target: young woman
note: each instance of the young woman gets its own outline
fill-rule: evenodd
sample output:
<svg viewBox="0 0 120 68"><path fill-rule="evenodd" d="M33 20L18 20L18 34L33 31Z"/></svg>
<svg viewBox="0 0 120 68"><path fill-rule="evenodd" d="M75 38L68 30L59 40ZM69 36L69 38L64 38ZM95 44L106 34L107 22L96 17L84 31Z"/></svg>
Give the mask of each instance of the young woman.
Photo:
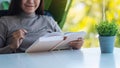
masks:
<svg viewBox="0 0 120 68"><path fill-rule="evenodd" d="M56 22L51 18L53 17L45 16L43 15L44 11L43 6L43 2L44 4L43 0L11 0L11 5L10 3L9 11L11 16L6 16L1 18L0 21L0 53L12 53L25 52L26 49L36 41L34 40L36 40L40 37L44 36L45 34L54 32L58 32L62 33L61 29L59 27ZM80 38L77 40L71 41L69 44L69 46L74 47L72 48L78 49L82 46L83 42L83 40L84 39Z"/></svg>

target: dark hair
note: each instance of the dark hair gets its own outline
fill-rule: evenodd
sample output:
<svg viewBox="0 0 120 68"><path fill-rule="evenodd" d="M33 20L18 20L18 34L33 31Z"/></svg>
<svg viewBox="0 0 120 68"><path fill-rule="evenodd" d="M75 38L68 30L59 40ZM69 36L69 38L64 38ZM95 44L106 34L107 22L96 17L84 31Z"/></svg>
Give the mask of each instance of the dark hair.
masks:
<svg viewBox="0 0 120 68"><path fill-rule="evenodd" d="M9 10L9 15L18 15L22 12L23 12L22 8L21 7L22 0L11 0L11 4L10 4L9 8L8 12ZM40 4L36 11L34 12L39 15L43 15L44 13L44 0L41 0Z"/></svg>

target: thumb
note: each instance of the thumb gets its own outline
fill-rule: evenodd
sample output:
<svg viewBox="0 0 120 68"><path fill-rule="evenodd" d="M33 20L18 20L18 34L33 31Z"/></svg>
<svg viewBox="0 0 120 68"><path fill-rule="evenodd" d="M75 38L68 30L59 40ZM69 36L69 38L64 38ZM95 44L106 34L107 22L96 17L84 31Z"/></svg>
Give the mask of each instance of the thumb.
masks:
<svg viewBox="0 0 120 68"><path fill-rule="evenodd" d="M19 46L22 44L23 40L22 38L20 39L19 40Z"/></svg>

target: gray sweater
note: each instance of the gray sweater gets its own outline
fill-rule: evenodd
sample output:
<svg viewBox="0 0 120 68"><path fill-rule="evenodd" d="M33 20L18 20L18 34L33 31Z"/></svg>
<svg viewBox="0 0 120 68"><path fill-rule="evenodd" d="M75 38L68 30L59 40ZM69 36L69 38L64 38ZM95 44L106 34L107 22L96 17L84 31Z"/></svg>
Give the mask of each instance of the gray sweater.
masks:
<svg viewBox="0 0 120 68"><path fill-rule="evenodd" d="M26 49L36 41L39 37L43 36L48 33L55 32L62 32L58 25L57 24L52 17L42 15L38 15L34 14L29 15L22 13L21 15L17 16L7 16L0 18L0 53L11 53L13 52L11 48L10 50L9 44L11 43L12 37L12 33L22 28L22 29L26 29L28 32L25 36L25 38L20 46L17 50L16 52L25 52Z"/></svg>

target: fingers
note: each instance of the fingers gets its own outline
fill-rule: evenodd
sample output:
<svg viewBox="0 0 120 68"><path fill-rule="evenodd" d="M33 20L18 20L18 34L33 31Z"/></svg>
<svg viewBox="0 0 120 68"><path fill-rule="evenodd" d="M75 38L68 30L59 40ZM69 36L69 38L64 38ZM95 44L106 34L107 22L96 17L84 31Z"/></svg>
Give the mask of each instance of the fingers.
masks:
<svg viewBox="0 0 120 68"><path fill-rule="evenodd" d="M75 49L80 49L82 46L84 42L83 38L78 38L78 40L76 40L72 41L68 44Z"/></svg>
<svg viewBox="0 0 120 68"><path fill-rule="evenodd" d="M12 41L10 47L14 49L20 48L19 47L21 44L23 40L24 39L27 32L25 29L20 29L18 30L14 32L13 31L12 37Z"/></svg>
<svg viewBox="0 0 120 68"><path fill-rule="evenodd" d="M63 40L66 40L67 38L67 36L65 36Z"/></svg>
<svg viewBox="0 0 120 68"><path fill-rule="evenodd" d="M69 45L74 46L82 46L83 42L84 41L74 41L69 43L71 44Z"/></svg>
<svg viewBox="0 0 120 68"><path fill-rule="evenodd" d="M82 38L77 38L79 39L69 42L72 43L76 43L83 42L85 40Z"/></svg>
<svg viewBox="0 0 120 68"><path fill-rule="evenodd" d="M23 34L27 34L27 30L23 29L20 29L25 33Z"/></svg>
<svg viewBox="0 0 120 68"><path fill-rule="evenodd" d="M79 41L83 41L84 39L80 37L81 38L78 38Z"/></svg>
<svg viewBox="0 0 120 68"><path fill-rule="evenodd" d="M13 33L13 37L16 39L24 39L27 32L25 29L22 29L18 30Z"/></svg>
<svg viewBox="0 0 120 68"><path fill-rule="evenodd" d="M21 34L25 35L27 32L28 31L24 29L20 29L16 31L12 34Z"/></svg>
<svg viewBox="0 0 120 68"><path fill-rule="evenodd" d="M20 29L19 32L21 33L19 33L21 37L21 39L24 39L26 34L27 34L27 30L23 29Z"/></svg>

